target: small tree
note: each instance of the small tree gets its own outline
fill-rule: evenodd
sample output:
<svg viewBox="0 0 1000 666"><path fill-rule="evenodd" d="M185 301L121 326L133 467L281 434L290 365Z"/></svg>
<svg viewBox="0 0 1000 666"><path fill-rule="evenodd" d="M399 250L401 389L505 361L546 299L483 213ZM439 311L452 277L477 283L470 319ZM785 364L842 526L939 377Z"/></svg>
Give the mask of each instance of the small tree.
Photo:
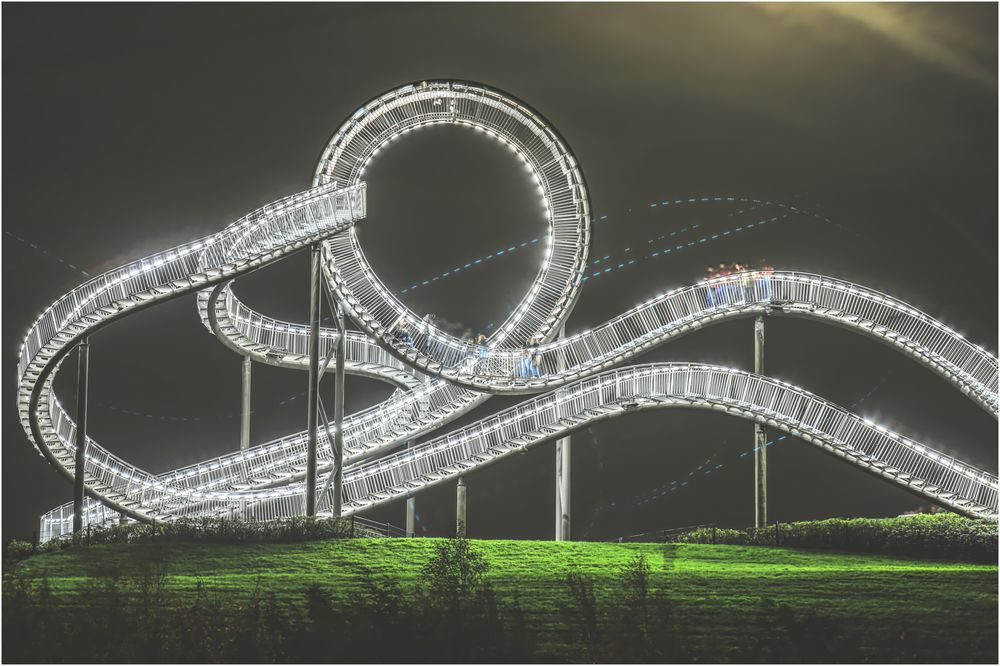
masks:
<svg viewBox="0 0 1000 666"><path fill-rule="evenodd" d="M615 634L619 641L617 658L626 661L648 661L651 654L650 635L652 620L652 603L650 587L650 569L644 555L636 554L621 570L618 577L619 588L621 592L615 619L617 624Z"/></svg>
<svg viewBox="0 0 1000 666"><path fill-rule="evenodd" d="M595 594L592 578L575 571L569 573L566 579L566 589L568 600L558 604L567 642L580 648L579 660L597 662L678 662L687 660L687 654L674 624L674 604L664 589L656 589L653 584L652 571L644 554L637 554L620 569L614 581L615 596L600 604ZM664 572L672 570L675 551L673 547L664 551Z"/></svg>
<svg viewBox="0 0 1000 666"><path fill-rule="evenodd" d="M559 603L559 612L566 631L569 645L579 645L581 652L580 659L593 662L600 661L603 646L598 621L598 612L592 579L576 571L572 571L567 575L565 583L569 601Z"/></svg>
<svg viewBox="0 0 1000 666"><path fill-rule="evenodd" d="M504 651L504 628L500 618L499 607L495 592L486 578L489 566L484 556L464 538L444 540L436 546L434 555L423 568L422 572L426 587L419 588L417 593L420 616L425 625L423 635L430 641L427 646L427 656L438 656L445 661L497 659Z"/></svg>
<svg viewBox="0 0 1000 666"><path fill-rule="evenodd" d="M422 572L428 585L427 593L447 606L459 605L489 585L483 579L490 566L481 553L473 549L469 541L463 538L443 540L435 549L435 554L424 566Z"/></svg>
<svg viewBox="0 0 1000 666"><path fill-rule="evenodd" d="M133 619L136 625L136 649L141 651L136 657L146 661L161 660L163 647L163 631L168 603L168 593L166 585L170 561L167 549L160 542L143 547L137 547L130 552L130 559L134 573L131 577L131 586L134 592L131 602L134 608Z"/></svg>

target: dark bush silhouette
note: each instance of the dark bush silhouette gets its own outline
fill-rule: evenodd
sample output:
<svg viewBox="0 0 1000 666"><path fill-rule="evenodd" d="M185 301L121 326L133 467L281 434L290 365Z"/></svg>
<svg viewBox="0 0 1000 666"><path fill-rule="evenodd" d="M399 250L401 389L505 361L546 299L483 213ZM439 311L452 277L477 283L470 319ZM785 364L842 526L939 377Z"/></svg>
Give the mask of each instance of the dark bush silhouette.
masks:
<svg viewBox="0 0 1000 666"><path fill-rule="evenodd" d="M580 652L577 656L580 660L602 662L672 662L688 660L679 634L674 625L674 604L665 590L652 588L651 569L645 556L639 553L618 571L613 589L616 594L601 604L595 596L592 579L577 572L571 572L566 579L567 601L559 605L567 642L578 645ZM664 567L672 568L675 548L669 546L664 551Z"/></svg>
<svg viewBox="0 0 1000 666"><path fill-rule="evenodd" d="M313 584L305 589L307 622L298 641L285 641L295 660L313 662L461 662L530 660L531 646L517 594L511 604L501 603L486 577L490 566L482 554L464 539L450 539L437 545L435 554L422 569L419 583L406 590L396 579L366 570L361 572L362 585L345 603L337 603L326 588Z"/></svg>
<svg viewBox="0 0 1000 666"><path fill-rule="evenodd" d="M568 644L577 646L580 653L577 657L582 660L593 662L600 661L604 650L604 644L598 620L598 606L593 589L593 582L591 578L574 571L568 574L565 582L568 601L559 603L559 609Z"/></svg>

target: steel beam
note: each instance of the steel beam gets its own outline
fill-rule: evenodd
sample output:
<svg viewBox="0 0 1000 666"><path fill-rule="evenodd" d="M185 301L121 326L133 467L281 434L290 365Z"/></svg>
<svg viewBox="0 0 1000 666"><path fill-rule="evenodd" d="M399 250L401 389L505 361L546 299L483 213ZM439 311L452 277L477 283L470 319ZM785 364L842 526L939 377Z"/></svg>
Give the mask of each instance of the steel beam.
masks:
<svg viewBox="0 0 1000 666"><path fill-rule="evenodd" d="M242 367L241 398L241 418L240 441L240 450L245 450L249 448L250 434L251 389L252 360L249 354L243 357Z"/></svg>
<svg viewBox="0 0 1000 666"><path fill-rule="evenodd" d="M307 397L307 452L305 490L305 516L316 516L317 454L318 426L319 341L321 298L321 244L312 244L311 253L309 340L309 363Z"/></svg>
<svg viewBox="0 0 1000 666"><path fill-rule="evenodd" d="M754 466L755 488L755 526L759 528L767 525L767 486L766 431L763 425L754 422ZM764 371L764 348L765 334L764 319L761 315L755 319L754 332L754 344L755 374L762 375Z"/></svg>
<svg viewBox="0 0 1000 666"><path fill-rule="evenodd" d="M78 346L77 419L75 463L74 474L74 493L73 530L74 534L79 533L83 528L84 495L85 489L85 466L86 460L89 365L89 337L83 337Z"/></svg>

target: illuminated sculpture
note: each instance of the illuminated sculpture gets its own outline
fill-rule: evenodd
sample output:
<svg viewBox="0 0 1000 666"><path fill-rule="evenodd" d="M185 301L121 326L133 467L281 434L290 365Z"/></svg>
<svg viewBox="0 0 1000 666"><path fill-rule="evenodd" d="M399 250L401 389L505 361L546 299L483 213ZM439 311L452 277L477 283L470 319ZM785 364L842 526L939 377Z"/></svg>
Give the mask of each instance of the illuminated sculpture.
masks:
<svg viewBox="0 0 1000 666"><path fill-rule="evenodd" d="M212 236L142 259L94 278L56 301L32 325L20 351L18 405L23 426L40 453L69 477L76 475L77 429L52 391L53 378L65 356L96 330L139 309L197 290L201 320L226 346L252 360L291 368L328 367L337 353L338 330L323 329L311 337L309 326L278 321L241 304L230 285L233 279L311 245L328 296L360 330L344 333L343 370L392 382L400 389L383 403L343 419L343 515L407 496L524 448L560 438L595 421L635 410L672 406L716 409L785 431L964 515L997 518L998 478L873 424L797 387L752 373L700 364L667 363L613 368L661 343L718 321L769 314L815 318L871 336L928 366L995 417L998 413L998 358L923 313L889 296L830 277L776 271L766 284L755 274L746 289L717 279L664 293L593 329L562 338L558 336L579 295L586 266L592 219L584 176L566 143L539 114L506 93L472 82L424 82L394 89L363 106L335 133L321 157L311 189L262 208ZM527 294L482 349L425 324L384 286L368 264L353 227L366 213L365 166L385 145L410 131L433 123L464 126L496 138L533 174L548 227L544 260ZM333 474L335 425L324 418L314 428L157 476L139 469L87 439L85 485L89 498L80 517L82 524L101 524L124 514L138 520L169 520L186 516L240 516L264 519L303 514L310 434L317 447L315 466L316 513L335 511ZM392 450L443 425L499 393L542 394L473 424L405 450ZM68 534L73 520L72 504L42 516L42 540ZM534 361L538 373L519 371L528 339L540 338Z"/></svg>

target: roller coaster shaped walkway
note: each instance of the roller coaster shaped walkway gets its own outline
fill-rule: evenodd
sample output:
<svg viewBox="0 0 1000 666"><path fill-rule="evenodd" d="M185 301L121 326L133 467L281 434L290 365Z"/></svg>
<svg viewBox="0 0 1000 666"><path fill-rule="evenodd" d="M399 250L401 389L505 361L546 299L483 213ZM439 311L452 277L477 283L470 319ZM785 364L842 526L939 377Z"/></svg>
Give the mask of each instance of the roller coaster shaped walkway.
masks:
<svg viewBox="0 0 1000 666"><path fill-rule="evenodd" d="M385 380L398 388L387 400L343 420L344 459L342 509L344 515L403 498L521 450L560 438L600 420L657 407L712 408L792 435L960 514L998 519L998 477L868 421L794 385L740 370L695 363L622 364L660 344L720 321L763 315L805 317L846 328L875 339L925 365L997 419L998 411L998 358L926 314L888 295L834 278L798 272L753 273L706 281L666 292L594 328L569 336L559 336L580 294L590 241L591 211L584 175L565 141L541 115L511 95L475 82L437 81L405 85L371 100L345 121L323 151L311 189L262 207L214 235L135 261L91 279L57 300L32 325L20 350L18 404L21 424L40 453L69 478L76 476L76 425L53 392L53 380L67 354L95 331L138 310L196 291L200 320L226 347L257 362L301 370L309 364L309 326L273 319L242 304L232 287L235 279L319 243L322 248L322 275L327 296L361 331L346 331L345 372ZM365 167L387 144L422 126L459 125L489 135L508 148L534 179L548 229L544 260L525 297L483 345L472 345L435 328L397 299L372 270L359 243L355 226L366 215ZM203 516L238 516L265 520L303 514L308 436L304 431L166 473L151 474L123 460L87 437L83 524L100 525L126 515L141 522ZM467 413L495 394L533 395L522 403L413 447L401 447ZM333 424L323 417L319 437L319 515L332 510ZM41 516L42 541L70 533L74 507L68 503ZM330 365L339 336L337 330L320 330L322 372Z"/></svg>

